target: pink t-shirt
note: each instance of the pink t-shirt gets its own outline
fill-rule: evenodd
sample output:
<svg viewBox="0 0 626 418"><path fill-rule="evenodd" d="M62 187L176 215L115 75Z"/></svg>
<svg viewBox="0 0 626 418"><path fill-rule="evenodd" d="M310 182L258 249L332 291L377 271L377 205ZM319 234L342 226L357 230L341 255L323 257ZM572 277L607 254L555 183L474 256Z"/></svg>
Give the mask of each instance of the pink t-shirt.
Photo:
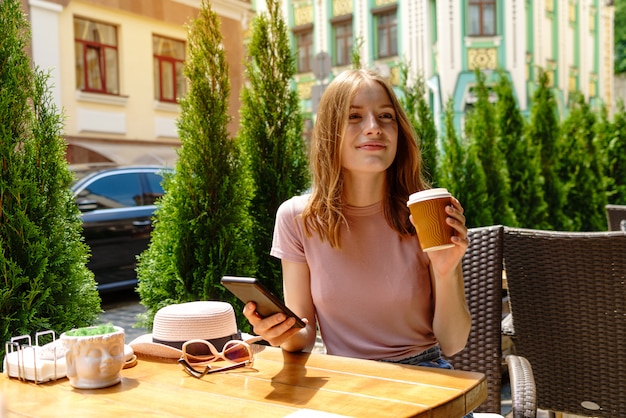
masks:
<svg viewBox="0 0 626 418"><path fill-rule="evenodd" d="M310 196L296 196L282 204L278 210L271 254L278 258L294 262L307 263L311 274L311 291L322 338L329 354L368 359L385 359L396 360L413 356L437 344L432 328L433 314L433 302L428 258L422 251L416 236L402 238L387 223L382 212L382 202L365 208L347 207L343 211L349 225L341 226L341 249L332 248L327 241L322 242L317 234L307 237L304 230L301 214Z"/></svg>

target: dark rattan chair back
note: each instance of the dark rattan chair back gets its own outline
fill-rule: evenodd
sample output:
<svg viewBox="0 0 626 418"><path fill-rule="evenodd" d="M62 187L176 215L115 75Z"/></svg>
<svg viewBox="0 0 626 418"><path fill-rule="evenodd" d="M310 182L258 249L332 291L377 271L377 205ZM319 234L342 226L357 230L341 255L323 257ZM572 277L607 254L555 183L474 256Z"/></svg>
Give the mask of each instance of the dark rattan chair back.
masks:
<svg viewBox="0 0 626 418"><path fill-rule="evenodd" d="M453 365L455 369L479 372L486 374L488 385L488 397L476 411L480 412L501 413L501 337L502 303L502 225L469 229L470 245L463 259L463 270L467 300L472 318L472 327L468 341L464 350L449 359Z"/></svg>
<svg viewBox="0 0 626 418"><path fill-rule="evenodd" d="M608 229L610 231L616 231L625 230L626 222L626 205L614 205L610 204L605 206L606 213L607 217Z"/></svg>
<svg viewBox="0 0 626 418"><path fill-rule="evenodd" d="M626 417L626 232L606 232L574 233L504 228L504 258L513 323L516 353L530 361L536 385L537 405L540 409L586 416L609 417ZM600 409L594 410L596 404Z"/></svg>

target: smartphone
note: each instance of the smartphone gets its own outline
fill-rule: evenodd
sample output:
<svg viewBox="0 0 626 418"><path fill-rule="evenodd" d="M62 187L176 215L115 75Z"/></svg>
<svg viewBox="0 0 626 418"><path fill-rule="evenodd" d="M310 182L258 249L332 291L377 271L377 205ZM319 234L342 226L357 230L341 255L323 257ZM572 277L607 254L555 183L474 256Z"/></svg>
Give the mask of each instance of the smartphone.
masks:
<svg viewBox="0 0 626 418"><path fill-rule="evenodd" d="M277 297L264 287L257 278L243 277L225 276L221 278L221 283L238 298L244 303L252 301L256 303L256 310L259 315L264 318L272 315L276 313L282 312L288 317L293 317L297 320L293 327L303 328L307 325L296 315Z"/></svg>

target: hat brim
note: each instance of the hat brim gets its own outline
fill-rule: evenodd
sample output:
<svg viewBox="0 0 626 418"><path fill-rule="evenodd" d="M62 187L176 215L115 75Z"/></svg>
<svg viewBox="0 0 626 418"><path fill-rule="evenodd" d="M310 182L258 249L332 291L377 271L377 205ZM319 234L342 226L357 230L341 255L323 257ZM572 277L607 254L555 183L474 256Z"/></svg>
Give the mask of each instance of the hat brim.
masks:
<svg viewBox="0 0 626 418"><path fill-rule="evenodd" d="M163 344L153 342L151 333L139 336L128 344L133 348L135 354L139 357L145 357L163 359L175 361L181 357L182 351L173 347Z"/></svg>

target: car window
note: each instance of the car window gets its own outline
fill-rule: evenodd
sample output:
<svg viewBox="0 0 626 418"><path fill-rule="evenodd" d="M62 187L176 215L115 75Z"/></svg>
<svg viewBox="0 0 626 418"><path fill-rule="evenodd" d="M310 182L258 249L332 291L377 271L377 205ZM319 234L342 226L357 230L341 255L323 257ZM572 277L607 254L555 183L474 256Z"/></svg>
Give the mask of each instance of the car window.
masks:
<svg viewBox="0 0 626 418"><path fill-rule="evenodd" d="M154 204L156 200L162 196L164 192L162 185L163 178L160 174L152 173L145 173L146 182L148 183L148 188L144 194L144 205Z"/></svg>
<svg viewBox="0 0 626 418"><path fill-rule="evenodd" d="M102 209L139 206L143 204L139 179L139 174L135 173L122 173L99 178L78 193L77 200L84 202L86 200L93 202L95 209Z"/></svg>

